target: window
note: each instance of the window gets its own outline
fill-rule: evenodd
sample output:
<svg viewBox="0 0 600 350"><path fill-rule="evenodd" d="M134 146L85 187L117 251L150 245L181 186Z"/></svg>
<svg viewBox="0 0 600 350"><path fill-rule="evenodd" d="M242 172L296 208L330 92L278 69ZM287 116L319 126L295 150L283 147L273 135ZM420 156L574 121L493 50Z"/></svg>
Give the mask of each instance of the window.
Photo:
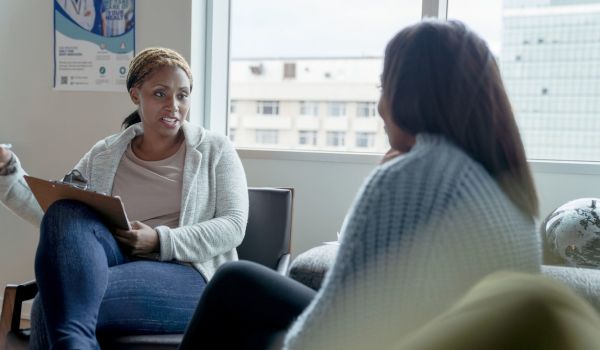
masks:
<svg viewBox="0 0 600 350"><path fill-rule="evenodd" d="M301 145L310 145L314 146L317 145L317 133L316 131L312 131L300 130L299 133L299 138L298 143Z"/></svg>
<svg viewBox="0 0 600 350"><path fill-rule="evenodd" d="M363 118L370 117L374 117L376 114L376 102L358 102L357 105L357 117L361 117Z"/></svg>
<svg viewBox="0 0 600 350"><path fill-rule="evenodd" d="M284 69L283 78L286 79L294 79L296 76L296 64L294 63L284 63Z"/></svg>
<svg viewBox="0 0 600 350"><path fill-rule="evenodd" d="M328 116L334 117L345 116L346 114L346 104L343 102L328 102L327 106Z"/></svg>
<svg viewBox="0 0 600 350"><path fill-rule="evenodd" d="M485 39L499 62L504 83L511 102L527 154L529 159L579 161L600 161L600 80L600 52L599 48L600 18L600 0L541 1L533 0L492 0L484 2L476 2L468 0L448 0L448 17L458 19L464 22Z"/></svg>
<svg viewBox="0 0 600 350"><path fill-rule="evenodd" d="M236 129L234 128L230 128L229 131L229 138L231 142L235 142Z"/></svg>
<svg viewBox="0 0 600 350"><path fill-rule="evenodd" d="M305 101L301 101L300 104L300 114L304 116L317 116L319 112L319 106L318 102Z"/></svg>
<svg viewBox="0 0 600 350"><path fill-rule="evenodd" d="M261 62L258 64L253 64L249 65L250 72L254 75L261 76L259 75L263 75L264 67Z"/></svg>
<svg viewBox="0 0 600 350"><path fill-rule="evenodd" d="M376 117L376 101L378 97L383 55L386 43L405 26L419 21L422 14L421 0L377 0L357 2L336 2L317 0L304 0L290 12L290 2L273 0L232 0L230 9L229 98L238 101L236 113L231 116L231 125L236 128L236 146L260 148L263 143L254 142L257 130L278 130L278 148L296 149L298 145L316 150L331 150L332 145L341 151L356 150L354 136L357 131L374 132L377 139L385 137L382 120ZM388 150L378 142L376 146L358 150L382 153ZM331 134L327 143L327 131L335 131L340 133ZM356 101L364 102L357 111ZM350 135L348 148L344 135ZM253 104L257 106L254 114Z"/></svg>
<svg viewBox="0 0 600 350"><path fill-rule="evenodd" d="M326 134L326 142L327 146L340 147L344 146L345 144L345 132L335 131L328 131Z"/></svg>
<svg viewBox="0 0 600 350"><path fill-rule="evenodd" d="M279 113L279 101L258 101L257 104L257 114L266 115L278 115Z"/></svg>
<svg viewBox="0 0 600 350"><path fill-rule="evenodd" d="M278 130L257 129L256 131L255 129L255 139L256 143L261 144L267 144L271 145L278 144L279 140L279 134Z"/></svg>
<svg viewBox="0 0 600 350"><path fill-rule="evenodd" d="M370 148L374 147L375 141L375 133L365 132L357 132L356 135L356 141L355 143L356 147L361 148Z"/></svg>
<svg viewBox="0 0 600 350"><path fill-rule="evenodd" d="M237 101L233 100L230 101L229 112L231 114L236 114L237 112L236 108L237 106Z"/></svg>

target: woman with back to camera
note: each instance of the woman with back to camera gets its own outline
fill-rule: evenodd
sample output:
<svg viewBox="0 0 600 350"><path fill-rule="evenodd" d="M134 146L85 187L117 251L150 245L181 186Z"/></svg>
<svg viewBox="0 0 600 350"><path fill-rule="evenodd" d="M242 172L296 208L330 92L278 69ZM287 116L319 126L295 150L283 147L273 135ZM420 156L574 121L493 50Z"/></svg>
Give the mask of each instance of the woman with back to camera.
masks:
<svg viewBox="0 0 600 350"><path fill-rule="evenodd" d="M245 262L227 264L218 271L204 293L180 348L192 349L199 344L220 344L222 348L255 349L265 348L277 332L287 329L284 348L290 349L387 349L452 304L478 280L496 270L510 270L535 273L540 270L540 243L535 231L534 218L537 214L538 202L522 143L495 59L483 40L461 23L426 20L400 31L387 45L381 79L382 91L379 108L392 149L366 180L356 197L342 228L342 240L338 255L318 294L294 281L280 277L267 269Z"/></svg>
<svg viewBox="0 0 600 350"><path fill-rule="evenodd" d="M138 109L122 122L125 130L98 142L75 166L94 190L121 196L132 223L132 231L112 230L106 227L95 212L83 204L72 201L58 201L44 214L23 179L24 172L17 157L7 149L0 148L0 197L5 205L18 215L36 225L41 225L39 246L36 254L35 271L39 292L33 311L31 348L76 349L99 349L95 335L181 333L190 319L205 285L223 262L237 260L236 248L243 240L248 210L248 196L245 174L237 154L227 138L187 122L192 86L191 71L186 61L177 52L162 48L149 48L138 53L130 63L127 84L129 96Z"/></svg>

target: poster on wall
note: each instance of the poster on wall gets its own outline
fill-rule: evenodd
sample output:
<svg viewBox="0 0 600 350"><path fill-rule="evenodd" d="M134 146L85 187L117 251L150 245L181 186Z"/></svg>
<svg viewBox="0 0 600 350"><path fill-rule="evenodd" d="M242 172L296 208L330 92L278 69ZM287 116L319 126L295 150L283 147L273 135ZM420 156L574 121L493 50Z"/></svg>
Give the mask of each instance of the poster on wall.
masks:
<svg viewBox="0 0 600 350"><path fill-rule="evenodd" d="M78 91L124 91L128 67L128 63L135 53L135 0L54 0L54 86L55 90Z"/></svg>

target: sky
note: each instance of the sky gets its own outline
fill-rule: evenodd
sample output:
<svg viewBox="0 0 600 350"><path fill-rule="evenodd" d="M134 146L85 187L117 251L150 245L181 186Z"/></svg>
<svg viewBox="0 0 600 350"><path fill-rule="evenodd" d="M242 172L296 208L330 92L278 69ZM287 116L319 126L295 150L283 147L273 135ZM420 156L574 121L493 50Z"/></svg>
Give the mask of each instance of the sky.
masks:
<svg viewBox="0 0 600 350"><path fill-rule="evenodd" d="M420 20L421 12L421 0L232 0L231 58L302 57L338 57L383 56L385 45L394 35L404 27ZM501 44L501 0L450 0L448 9L449 17L462 20L485 39L494 53L499 55Z"/></svg>

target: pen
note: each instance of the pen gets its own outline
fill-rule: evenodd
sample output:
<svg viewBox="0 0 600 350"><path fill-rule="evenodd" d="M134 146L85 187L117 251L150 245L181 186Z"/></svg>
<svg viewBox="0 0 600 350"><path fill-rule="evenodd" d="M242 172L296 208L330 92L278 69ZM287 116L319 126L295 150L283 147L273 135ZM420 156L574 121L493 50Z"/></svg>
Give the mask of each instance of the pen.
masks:
<svg viewBox="0 0 600 350"><path fill-rule="evenodd" d="M0 148L10 149L12 148L12 144L1 144L0 142Z"/></svg>

